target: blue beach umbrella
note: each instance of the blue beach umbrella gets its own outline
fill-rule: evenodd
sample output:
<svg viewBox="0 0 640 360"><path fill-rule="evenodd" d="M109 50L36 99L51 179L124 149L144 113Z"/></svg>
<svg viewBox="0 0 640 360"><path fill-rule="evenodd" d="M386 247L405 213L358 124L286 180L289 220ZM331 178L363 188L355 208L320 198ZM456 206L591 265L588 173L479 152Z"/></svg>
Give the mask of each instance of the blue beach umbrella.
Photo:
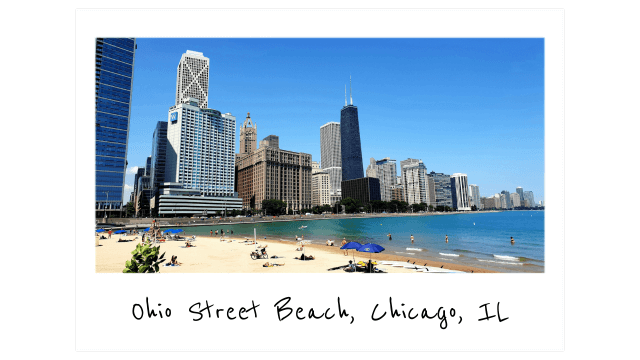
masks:
<svg viewBox="0 0 640 360"><path fill-rule="evenodd" d="M362 245L359 249L358 247L357 251L362 252L375 253L379 253L385 250L382 246L372 243ZM371 259L371 254L370 256L370 261Z"/></svg>
<svg viewBox="0 0 640 360"><path fill-rule="evenodd" d="M97 231L96 229L96 233L104 232L106 230L102 229L98 229Z"/></svg>
<svg viewBox="0 0 640 360"><path fill-rule="evenodd" d="M363 245L357 242L348 242L340 248L345 250L352 249L356 250L360 248ZM355 250L353 253L353 260L355 264Z"/></svg>
<svg viewBox="0 0 640 360"><path fill-rule="evenodd" d="M150 230L152 228L149 227L144 230L146 232Z"/></svg>
<svg viewBox="0 0 640 360"><path fill-rule="evenodd" d="M115 234L119 234L126 233L126 231L124 230L118 230L113 233Z"/></svg>

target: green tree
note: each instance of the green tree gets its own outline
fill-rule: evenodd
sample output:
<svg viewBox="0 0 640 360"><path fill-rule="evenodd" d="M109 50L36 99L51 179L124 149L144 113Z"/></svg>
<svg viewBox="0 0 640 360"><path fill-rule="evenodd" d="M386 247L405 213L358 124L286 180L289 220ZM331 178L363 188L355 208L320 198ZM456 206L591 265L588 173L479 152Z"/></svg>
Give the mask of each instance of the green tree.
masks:
<svg viewBox="0 0 640 360"><path fill-rule="evenodd" d="M146 245L137 244L136 248L130 253L133 255L131 260L126 261L123 273L155 273L159 272L159 264L165 261L164 257L165 253L160 256L158 256L160 250L160 246L152 246L148 244Z"/></svg>
<svg viewBox="0 0 640 360"><path fill-rule="evenodd" d="M133 202L131 201L129 201L126 205L126 217L133 217L135 214L135 206Z"/></svg>
<svg viewBox="0 0 640 360"><path fill-rule="evenodd" d="M272 199L268 200L263 200L262 203L262 208L264 211L266 216L267 215L271 215L275 216L283 214L287 206L287 204L283 201L275 199Z"/></svg>
<svg viewBox="0 0 640 360"><path fill-rule="evenodd" d="M341 200L340 204L341 206L345 206L345 212L350 214L358 212L363 205L362 204L360 200L351 198L346 198Z"/></svg>
<svg viewBox="0 0 640 360"><path fill-rule="evenodd" d="M433 212L434 211L434 207L432 205L428 205L428 208L430 212Z"/></svg>
<svg viewBox="0 0 640 360"><path fill-rule="evenodd" d="M321 212L326 213L326 212L330 212L332 211L332 207L330 205L326 204L321 207Z"/></svg>

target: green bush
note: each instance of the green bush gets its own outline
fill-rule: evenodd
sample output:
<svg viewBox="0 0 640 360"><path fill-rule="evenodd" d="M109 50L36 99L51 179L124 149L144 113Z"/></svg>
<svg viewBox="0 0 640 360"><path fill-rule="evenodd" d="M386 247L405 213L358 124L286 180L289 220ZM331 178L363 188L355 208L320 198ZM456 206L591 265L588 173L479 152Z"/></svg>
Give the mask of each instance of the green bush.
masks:
<svg viewBox="0 0 640 360"><path fill-rule="evenodd" d="M126 267L123 271L123 273L152 273L159 272L159 264L165 261L164 257L165 253L158 257L160 246L150 246L149 244L145 245L138 244L132 254L133 256L131 260L126 261Z"/></svg>

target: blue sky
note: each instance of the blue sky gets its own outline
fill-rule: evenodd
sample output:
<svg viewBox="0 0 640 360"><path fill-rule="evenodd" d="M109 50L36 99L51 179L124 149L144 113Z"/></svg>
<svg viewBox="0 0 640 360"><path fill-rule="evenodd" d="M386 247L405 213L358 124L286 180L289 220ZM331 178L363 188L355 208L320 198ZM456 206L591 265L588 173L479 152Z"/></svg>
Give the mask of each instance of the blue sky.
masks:
<svg viewBox="0 0 640 360"><path fill-rule="evenodd" d="M352 77L354 106L358 106L364 170L373 156L377 160L387 157L400 161L409 158L422 159L428 170L450 174L467 173L469 184L478 184L482 197L505 190L514 192L517 185L534 192L535 200L544 200L544 39L151 39L139 38L135 60L126 185L133 186L133 166L144 166L146 158L151 154L153 132L158 121L167 121L168 108L175 103L176 69L181 56L187 50L202 52L210 61L209 107L236 116L236 149L239 149L239 131L248 111L257 125L259 140L271 134L279 136L281 149L310 153L314 161L320 161L320 126L331 121L340 122L340 110L344 104L344 88Z"/></svg>

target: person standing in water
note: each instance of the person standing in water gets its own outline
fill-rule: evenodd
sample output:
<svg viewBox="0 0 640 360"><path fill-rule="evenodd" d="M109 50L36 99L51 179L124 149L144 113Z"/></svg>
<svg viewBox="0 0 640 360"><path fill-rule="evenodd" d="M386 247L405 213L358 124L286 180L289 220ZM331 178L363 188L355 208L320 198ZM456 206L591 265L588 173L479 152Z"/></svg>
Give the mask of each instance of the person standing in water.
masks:
<svg viewBox="0 0 640 360"><path fill-rule="evenodd" d="M341 247L345 245L346 245L347 241L346 243L346 238L343 238L341 245ZM347 256L348 254L348 250L346 249L344 249L344 255Z"/></svg>
<svg viewBox="0 0 640 360"><path fill-rule="evenodd" d="M213 230L210 230L210 236L213 237Z"/></svg>
<svg viewBox="0 0 640 360"><path fill-rule="evenodd" d="M388 237L389 241L392 241L392 237L390 233L389 232Z"/></svg>
<svg viewBox="0 0 640 360"><path fill-rule="evenodd" d="M514 241L513 237L511 237L511 243L512 245L515 244L515 239Z"/></svg>
<svg viewBox="0 0 640 360"><path fill-rule="evenodd" d="M448 235L445 235L445 242L448 243Z"/></svg>
<svg viewBox="0 0 640 360"><path fill-rule="evenodd" d="M414 237L415 236L411 235L411 242L413 245L414 241Z"/></svg>

